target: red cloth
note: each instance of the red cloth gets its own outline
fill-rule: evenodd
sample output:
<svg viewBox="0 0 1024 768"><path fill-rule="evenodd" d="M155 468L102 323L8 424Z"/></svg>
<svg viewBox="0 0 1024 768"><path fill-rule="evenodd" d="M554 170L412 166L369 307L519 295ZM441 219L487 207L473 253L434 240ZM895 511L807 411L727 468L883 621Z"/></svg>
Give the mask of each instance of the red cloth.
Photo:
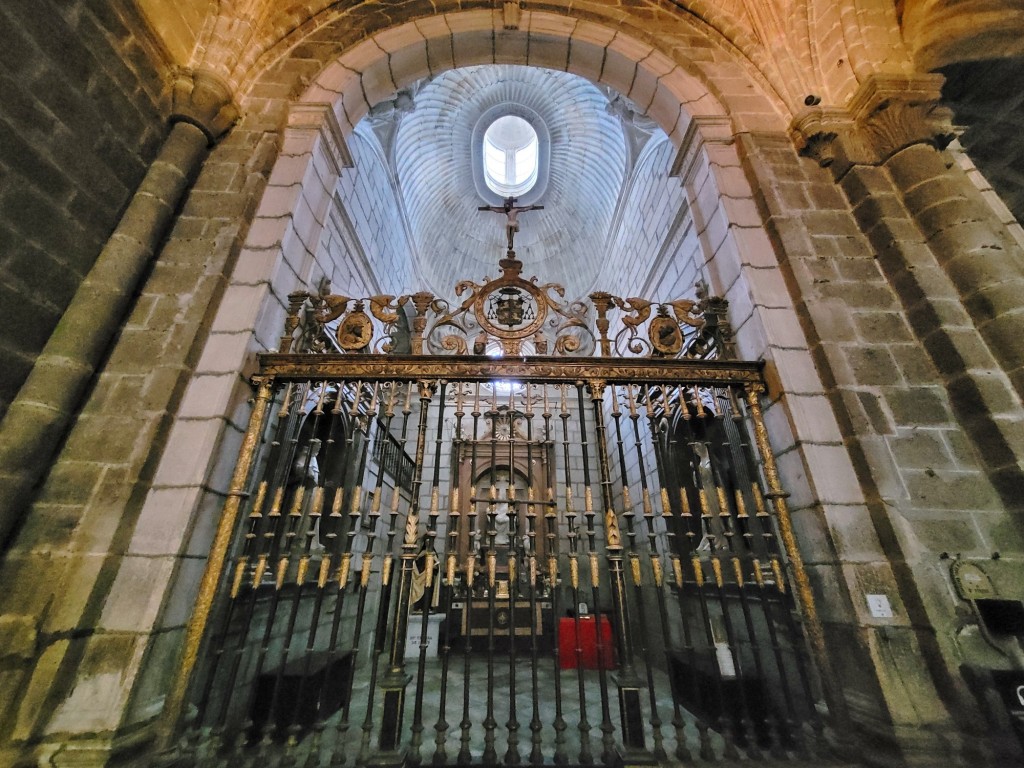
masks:
<svg viewBox="0 0 1024 768"><path fill-rule="evenodd" d="M600 659L605 669L615 669L615 650L610 621L604 616L600 617L601 636L600 657L598 653L597 616L583 616L578 619L579 627L579 637L581 650L580 661L584 669L598 669ZM560 618L558 633L560 668L565 669L577 668L577 659L576 650L577 642L576 625L577 619L568 617Z"/></svg>

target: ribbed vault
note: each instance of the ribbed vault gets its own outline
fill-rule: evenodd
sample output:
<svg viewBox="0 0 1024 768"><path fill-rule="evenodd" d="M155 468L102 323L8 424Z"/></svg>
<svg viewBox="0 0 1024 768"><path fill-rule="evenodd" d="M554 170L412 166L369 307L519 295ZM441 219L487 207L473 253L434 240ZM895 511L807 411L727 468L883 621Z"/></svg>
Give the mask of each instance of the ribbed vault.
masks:
<svg viewBox="0 0 1024 768"><path fill-rule="evenodd" d="M626 173L627 151L620 123L608 110L608 98L601 90L579 77L546 69L499 65L464 68L443 73L420 89L415 98L415 109L404 117L395 143L395 165L418 255L420 275L441 295L449 295L456 280L497 274L496 263L505 250L505 217L476 209L491 202L480 197L473 177L473 129L483 114L502 104L529 109L543 119L550 137L550 164L548 186L538 201L545 209L522 215L515 251L525 263L525 274L564 284L570 297L580 296L590 290L604 259L609 228Z"/></svg>

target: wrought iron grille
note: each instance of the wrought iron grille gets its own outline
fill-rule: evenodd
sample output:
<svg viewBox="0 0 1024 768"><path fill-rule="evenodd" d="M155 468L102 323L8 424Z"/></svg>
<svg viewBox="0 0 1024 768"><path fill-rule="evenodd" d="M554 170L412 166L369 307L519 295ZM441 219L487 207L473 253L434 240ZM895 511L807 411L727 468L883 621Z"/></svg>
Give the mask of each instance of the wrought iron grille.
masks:
<svg viewBox="0 0 1024 768"><path fill-rule="evenodd" d="M824 646L761 415L760 365L713 358L729 347L723 303L710 298L661 304L594 293L592 311L557 305L539 288L521 328L489 327L481 319L512 286L521 289L518 262L505 259L503 277L474 287L459 311L424 294L356 300L328 295L295 294L280 352L261 356L252 416L186 644L185 659L168 708L183 734L177 753L198 765L237 759L307 765L432 764L585 764L749 757L805 758L824 747L825 707L815 663L824 660ZM449 355L369 353L394 347L398 312L412 306L410 349L437 349ZM505 358L484 355L496 343Z"/></svg>

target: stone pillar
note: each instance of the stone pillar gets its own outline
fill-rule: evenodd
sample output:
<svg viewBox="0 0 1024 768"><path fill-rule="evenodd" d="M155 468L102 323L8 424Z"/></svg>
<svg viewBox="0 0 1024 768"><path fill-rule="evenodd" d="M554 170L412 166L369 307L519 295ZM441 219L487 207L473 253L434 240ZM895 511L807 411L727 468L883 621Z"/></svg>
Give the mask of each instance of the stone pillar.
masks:
<svg viewBox="0 0 1024 768"><path fill-rule="evenodd" d="M1005 508L1019 516L1024 510L1024 438L1021 434L1020 402L1024 394L1024 249L953 158L942 152L952 138L948 110L939 106L941 75L876 78L866 81L845 110L809 109L794 121L794 137L801 150L829 169L859 212L860 225L876 247L880 264L902 300L915 331L943 378L961 424L971 439Z"/></svg>
<svg viewBox="0 0 1024 768"><path fill-rule="evenodd" d="M850 171L862 166L885 167L905 206L943 270L947 273L971 319L1021 397L1024 393L1024 251L964 172L943 151L953 138L950 112L939 105L942 75L875 77L866 80L845 111L811 108L794 120L794 134L799 148L830 169L839 183Z"/></svg>
<svg viewBox="0 0 1024 768"><path fill-rule="evenodd" d="M906 617L906 630L884 629L885 658L894 659L901 686L884 685L900 747L907 761L936 759L935 741L969 761L988 759L995 765L1020 751L981 700L995 694L968 683L969 670L1005 669L1009 660L982 640L977 620L963 618L972 609L950 586L950 557L974 563L999 582L1000 597L1021 598L1020 513L1024 505L1024 412L1021 408L1018 350L997 321L1013 325L1021 315L1022 253L1011 233L944 149L951 139L948 112L937 105L941 76L874 77L866 81L846 109L810 108L795 119L792 138L803 153L828 170L844 196L843 217L825 220L829 229L847 241L863 240L863 257L830 266L827 251L810 248L803 294L828 296L833 306L808 309L817 331L842 343L824 343L845 413L844 438L854 456L881 542L900 589L896 618ZM921 697L908 708L905 692L930 685L935 712L923 718ZM877 312L866 312L868 295L859 296L855 285L838 285L845 271L876 294ZM839 310L852 299L864 303L849 322ZM798 232L793 220L778 226L780 237L792 239ZM909 685L907 670L915 666L928 675ZM842 355L828 354L828 347L838 347Z"/></svg>
<svg viewBox="0 0 1024 768"><path fill-rule="evenodd" d="M0 426L0 548L6 544L29 506L33 489L40 483L65 435L98 366L119 329L138 288L209 148L232 124L237 115L226 85L211 75L196 73L182 76L175 85L171 129L161 149L112 234L69 305Z"/></svg>

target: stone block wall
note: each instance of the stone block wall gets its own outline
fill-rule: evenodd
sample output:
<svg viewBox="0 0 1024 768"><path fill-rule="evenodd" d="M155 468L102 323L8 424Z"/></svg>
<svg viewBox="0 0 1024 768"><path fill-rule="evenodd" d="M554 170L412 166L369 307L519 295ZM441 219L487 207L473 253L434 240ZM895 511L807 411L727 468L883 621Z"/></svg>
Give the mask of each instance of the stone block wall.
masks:
<svg viewBox="0 0 1024 768"><path fill-rule="evenodd" d="M965 127L960 140L972 159L998 191L1001 200L1013 213L1018 221L1024 220L1024 145L1007 137L1014 137L1024 115L1024 93L1007 91L1007 83L1019 81L1024 72L1024 57L998 58L949 64L940 70L947 78L943 88L944 101L954 109L956 122Z"/></svg>
<svg viewBox="0 0 1024 768"><path fill-rule="evenodd" d="M386 165L376 137L365 124L351 134L348 141L353 157L354 168L341 175L338 190L339 200L355 230L362 250L361 259L373 273L377 284L382 292L395 295L424 289L423 285L413 284L414 246L407 235L401 204L397 197L398 190ZM332 260L339 265L353 260L354 254L341 252L332 254ZM351 290L342 282L337 282L336 287L343 292ZM439 286L439 290L452 290L454 286Z"/></svg>
<svg viewBox="0 0 1024 768"><path fill-rule="evenodd" d="M609 243L607 259L595 287L623 297L639 296L651 299L668 300L693 296L693 290L703 258L698 253L697 242L684 191L678 181L669 175L675 148L663 133L650 140L627 182L629 191L621 206L621 222L613 240Z"/></svg>
<svg viewBox="0 0 1024 768"><path fill-rule="evenodd" d="M838 557L849 580L855 620L848 641L873 657L888 709L879 724L903 735L923 722L954 718L965 733L981 733L964 679L952 671L971 660L972 650L961 642L961 616L967 607L953 592L946 557L953 555L987 561L996 540L1016 552L1018 538L983 461L987 438L970 422L979 418L978 410L959 407L957 387L943 363L944 338L981 356L967 367L983 378L1000 379L975 329L966 321L952 285L923 244L923 237L897 199L884 170L872 167L851 171L839 186L812 162L797 157L787 139L753 135L742 137L741 150L775 249L783 258L783 271L840 430L826 451L805 450L820 463L842 450L852 459L855 474L846 485L837 485L827 462L809 468L808 499L798 494L792 500L798 536L809 560ZM886 593L893 605L894 618L882 621L868 613L865 594ZM820 514L828 522L829 535L821 539L810 522ZM840 659L840 675L851 682L861 676L854 667ZM847 695L855 711L868 703ZM928 740L919 732L905 743ZM873 718L860 712L857 718L867 725Z"/></svg>
<svg viewBox="0 0 1024 768"><path fill-rule="evenodd" d="M7 583L19 586L3 595L2 608L10 635L32 640L0 661L4 689L17 692L3 702L0 762L56 732L88 733L68 750L86 756L109 750L120 725L152 717L160 710L209 547L209 537L224 499L247 412L239 365L227 353L237 349L240 361L248 350L251 331L241 340L227 328L205 347L215 308L223 301L234 320L261 307L244 291L225 297L226 277L237 257L278 147L277 118L238 126L208 158L67 441L0 568ZM137 678L144 655L146 678ZM173 577L179 591L167 590Z"/></svg>
<svg viewBox="0 0 1024 768"><path fill-rule="evenodd" d="M167 54L154 40L132 2L45 1L37 3L11 3L0 9L0 102L0 174L3 178L0 212L0 322L6 330L0 342L0 418L4 413L78 286L110 234L163 140L169 98L165 80L168 70Z"/></svg>

